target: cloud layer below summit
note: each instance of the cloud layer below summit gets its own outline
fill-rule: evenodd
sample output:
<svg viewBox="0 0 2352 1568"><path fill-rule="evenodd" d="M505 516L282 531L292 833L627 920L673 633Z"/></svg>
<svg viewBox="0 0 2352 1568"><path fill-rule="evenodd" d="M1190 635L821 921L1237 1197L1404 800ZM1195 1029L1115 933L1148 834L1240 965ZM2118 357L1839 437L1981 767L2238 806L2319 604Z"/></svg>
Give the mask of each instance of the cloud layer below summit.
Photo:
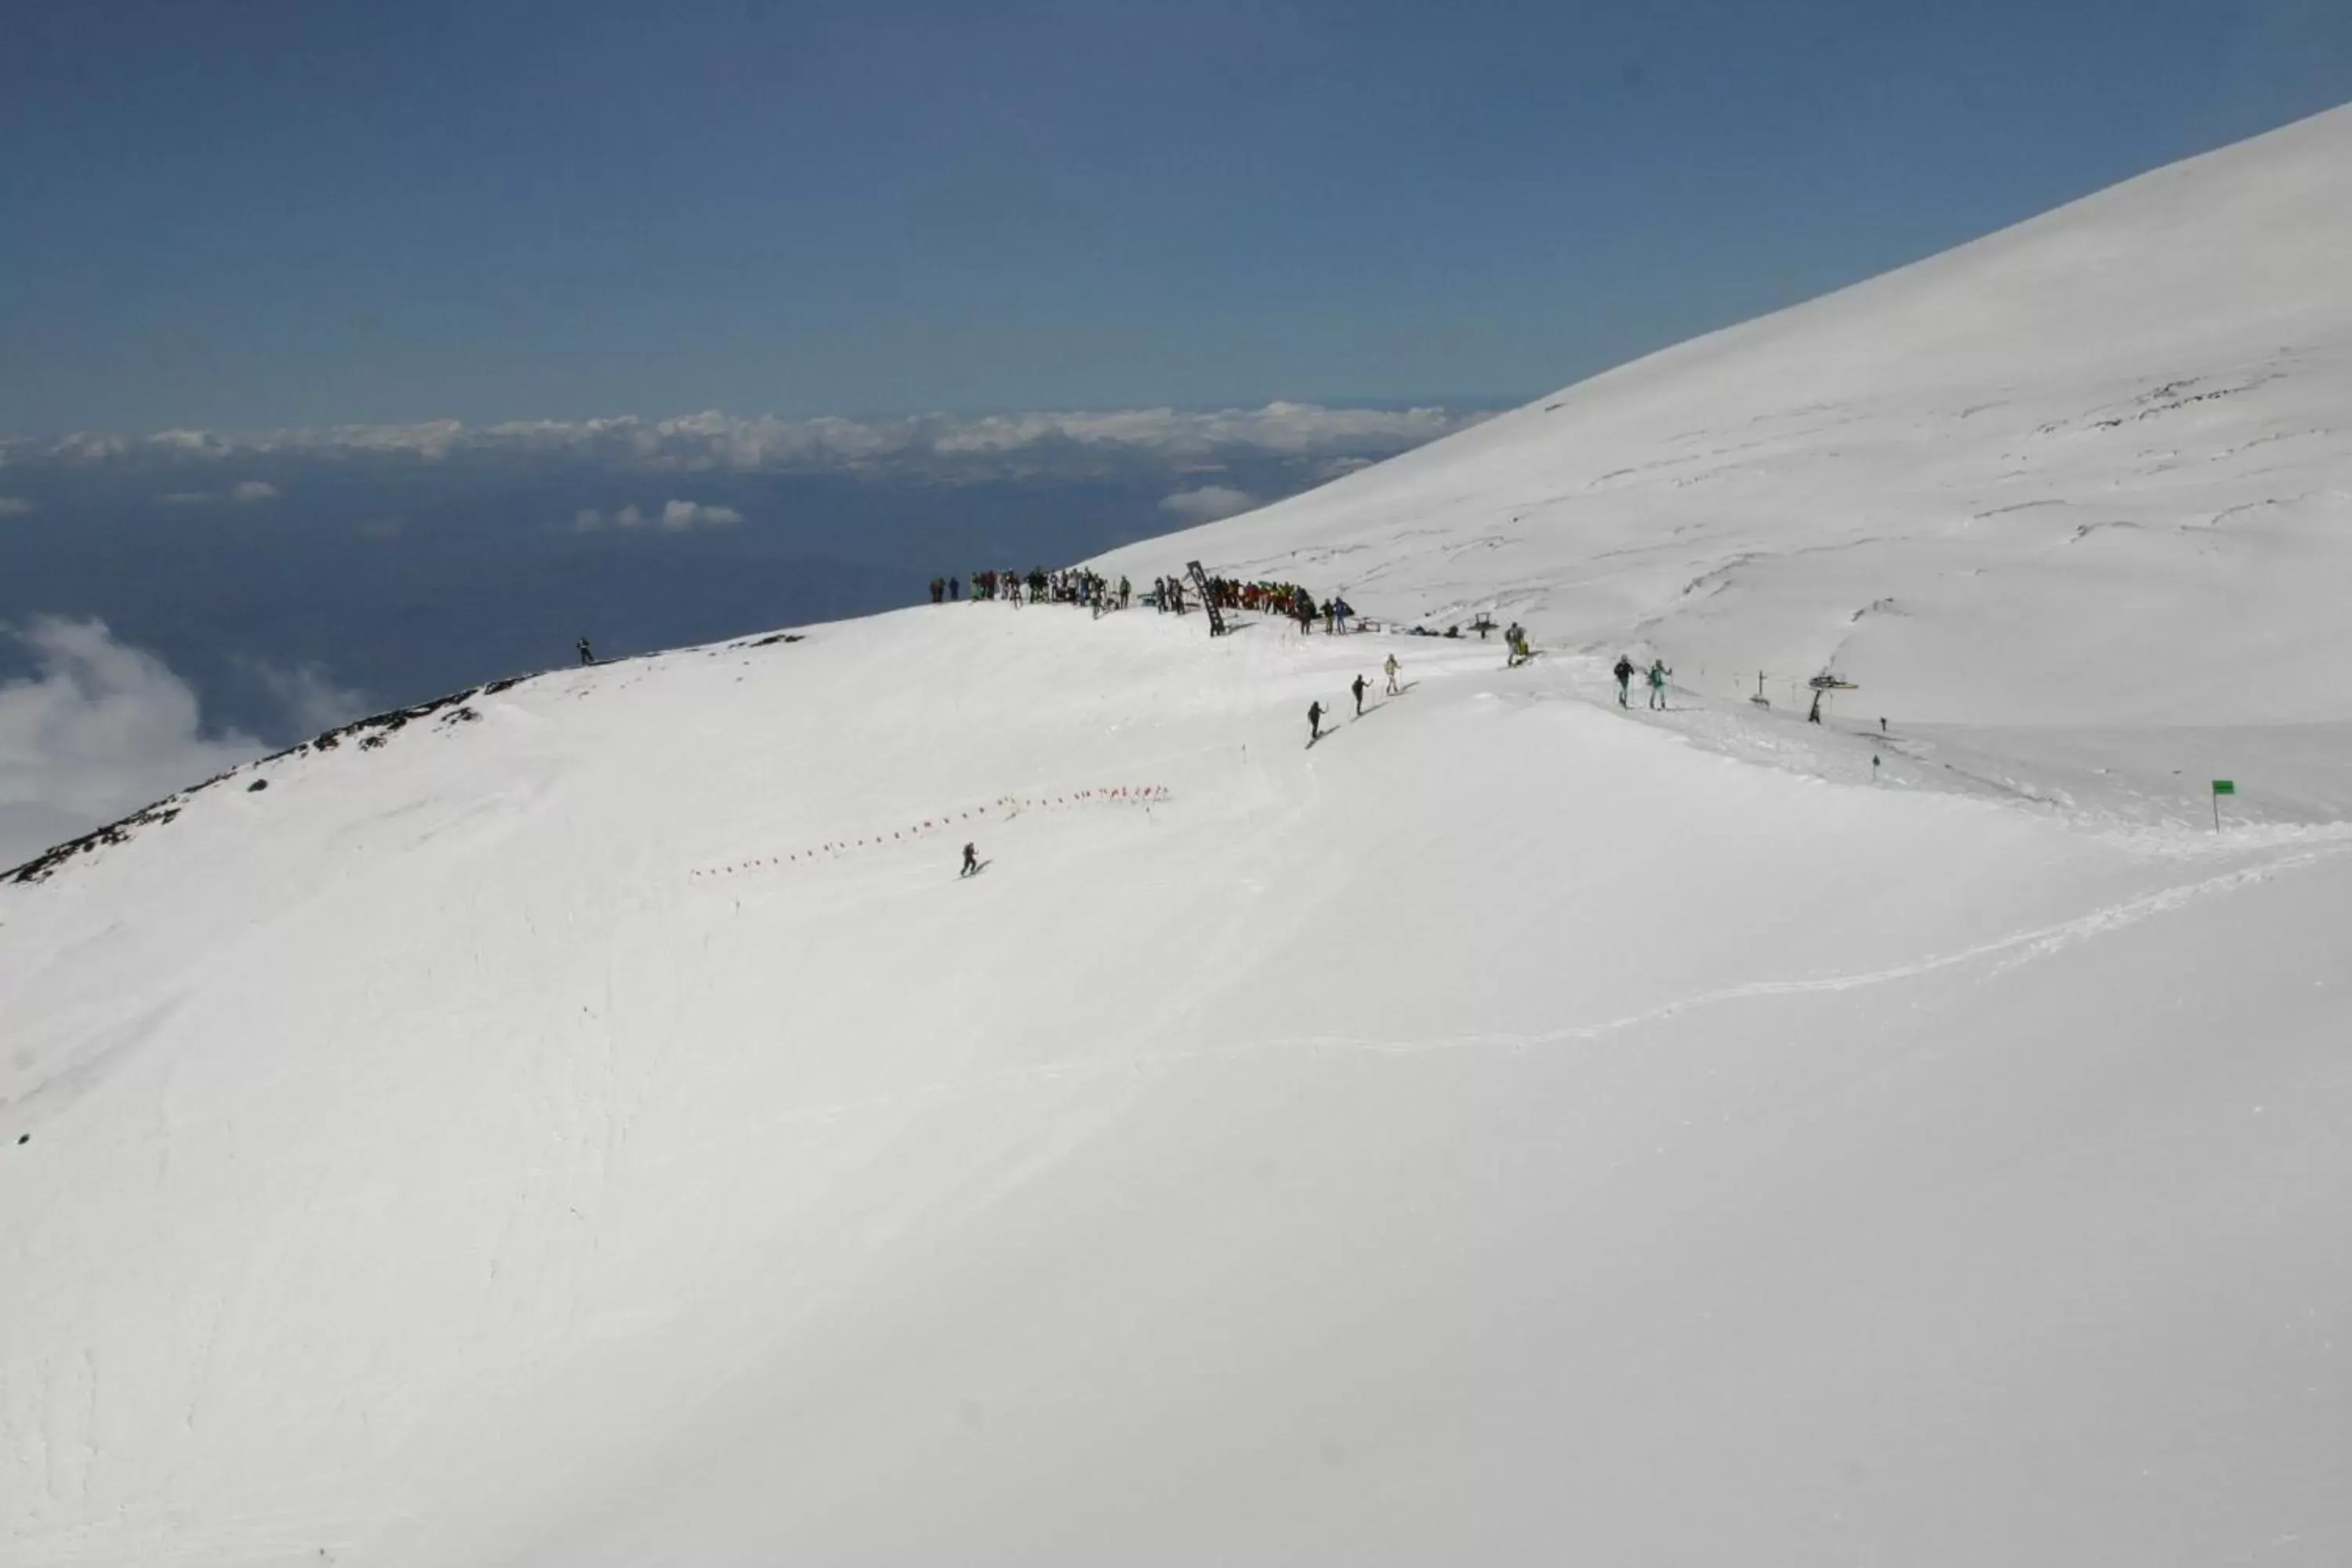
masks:
<svg viewBox="0 0 2352 1568"><path fill-rule="evenodd" d="M482 426L444 419L396 425L352 425L244 433L173 429L139 437L91 432L0 443L16 459L72 463L404 454L435 462L467 452L572 453L650 468L765 469L837 468L892 459L980 459L1040 453L1056 447L1197 458L1232 450L1304 457L1383 456L1478 423L1489 411L1444 407L1349 408L1276 401L1255 409L1186 410L1174 408L815 417L742 416L711 411L653 420L633 416L571 421L513 421Z"/></svg>

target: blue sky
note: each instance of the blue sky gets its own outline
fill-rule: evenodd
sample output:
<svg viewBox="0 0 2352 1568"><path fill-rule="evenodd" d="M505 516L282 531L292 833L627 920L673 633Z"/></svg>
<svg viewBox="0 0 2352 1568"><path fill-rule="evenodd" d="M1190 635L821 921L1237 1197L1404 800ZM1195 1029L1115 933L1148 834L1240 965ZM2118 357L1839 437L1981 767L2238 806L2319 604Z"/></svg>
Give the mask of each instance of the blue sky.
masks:
<svg viewBox="0 0 2352 1568"><path fill-rule="evenodd" d="M298 0L12 2L0 32L0 433L261 427L449 416L475 421L720 408L779 414L1370 400L1541 392L1637 353L1928 254L2140 171L2352 99L2352 7L2335 0L2061 0L1387 4L633 4L344 5Z"/></svg>

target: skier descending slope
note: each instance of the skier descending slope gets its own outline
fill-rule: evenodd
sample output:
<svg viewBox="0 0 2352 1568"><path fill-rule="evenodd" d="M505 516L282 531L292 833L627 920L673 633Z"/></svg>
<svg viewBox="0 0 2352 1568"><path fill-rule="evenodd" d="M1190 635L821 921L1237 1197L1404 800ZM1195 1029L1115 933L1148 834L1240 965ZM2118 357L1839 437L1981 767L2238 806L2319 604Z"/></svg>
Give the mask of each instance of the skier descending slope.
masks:
<svg viewBox="0 0 2352 1568"><path fill-rule="evenodd" d="M1311 702L1307 712L1310 727L1310 735L1308 743L1310 747L1320 739L1320 722L1324 710L1318 700Z"/></svg>
<svg viewBox="0 0 2352 1568"><path fill-rule="evenodd" d="M1653 710L1663 710L1666 708L1666 688L1671 670L1664 666L1662 659L1654 659L1646 676L1650 695L1650 706Z"/></svg>
<svg viewBox="0 0 2352 1568"><path fill-rule="evenodd" d="M1363 702L1367 683L1363 677L1360 674L1354 678L1350 689L1354 699L1356 716L1361 717L1363 710Z"/></svg>
<svg viewBox="0 0 2352 1568"><path fill-rule="evenodd" d="M1619 700L1621 707L1629 708L1630 681L1636 670L1628 656L1622 655L1613 668L1619 689Z"/></svg>
<svg viewBox="0 0 2352 1568"><path fill-rule="evenodd" d="M969 841L963 847L961 867L959 873L960 878L969 877L976 874L980 868L976 854L976 846Z"/></svg>
<svg viewBox="0 0 2352 1568"><path fill-rule="evenodd" d="M1386 677L1386 694L1393 696L1400 694L1399 677L1401 666L1396 657L1392 653L1387 657L1383 667Z"/></svg>

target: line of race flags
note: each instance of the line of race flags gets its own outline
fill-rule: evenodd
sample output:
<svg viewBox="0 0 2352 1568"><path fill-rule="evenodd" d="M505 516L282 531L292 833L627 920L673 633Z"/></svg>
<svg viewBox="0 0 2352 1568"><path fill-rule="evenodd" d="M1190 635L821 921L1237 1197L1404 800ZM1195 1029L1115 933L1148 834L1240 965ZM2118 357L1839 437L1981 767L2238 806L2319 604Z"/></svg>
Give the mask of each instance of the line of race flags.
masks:
<svg viewBox="0 0 2352 1568"><path fill-rule="evenodd" d="M689 870L689 879L711 879L811 863L857 849L881 847L975 819L1004 819L1031 809L1085 805L1150 805L1166 801L1171 793L1162 784L1084 789L1052 796L1025 797L1006 795L988 805L942 815L900 830L826 843L813 848L763 856Z"/></svg>

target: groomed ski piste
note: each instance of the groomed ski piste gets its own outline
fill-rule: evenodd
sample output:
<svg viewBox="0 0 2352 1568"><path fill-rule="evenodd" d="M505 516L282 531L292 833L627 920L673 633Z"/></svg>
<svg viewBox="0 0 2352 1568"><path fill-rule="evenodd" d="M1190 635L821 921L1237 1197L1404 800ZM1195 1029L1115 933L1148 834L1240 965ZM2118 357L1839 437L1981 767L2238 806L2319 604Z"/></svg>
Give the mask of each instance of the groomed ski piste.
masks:
<svg viewBox="0 0 2352 1568"><path fill-rule="evenodd" d="M1542 653L1507 669L1500 640L1314 633L1256 618L1212 641L1200 616L954 604L537 678L466 699L476 718L260 762L0 895L0 1561L12 1564L1513 1563L2337 1564L2352 1558L2352 629L2339 606L2352 571L2352 118L2342 111L2143 179L1918 268L1644 362L1268 511L1123 552L1100 564L1146 582L1184 564L1301 583L1402 626L1519 618ZM1616 705L1617 654L1675 667L1667 710ZM1848 680L1808 725L1806 678Z"/></svg>

